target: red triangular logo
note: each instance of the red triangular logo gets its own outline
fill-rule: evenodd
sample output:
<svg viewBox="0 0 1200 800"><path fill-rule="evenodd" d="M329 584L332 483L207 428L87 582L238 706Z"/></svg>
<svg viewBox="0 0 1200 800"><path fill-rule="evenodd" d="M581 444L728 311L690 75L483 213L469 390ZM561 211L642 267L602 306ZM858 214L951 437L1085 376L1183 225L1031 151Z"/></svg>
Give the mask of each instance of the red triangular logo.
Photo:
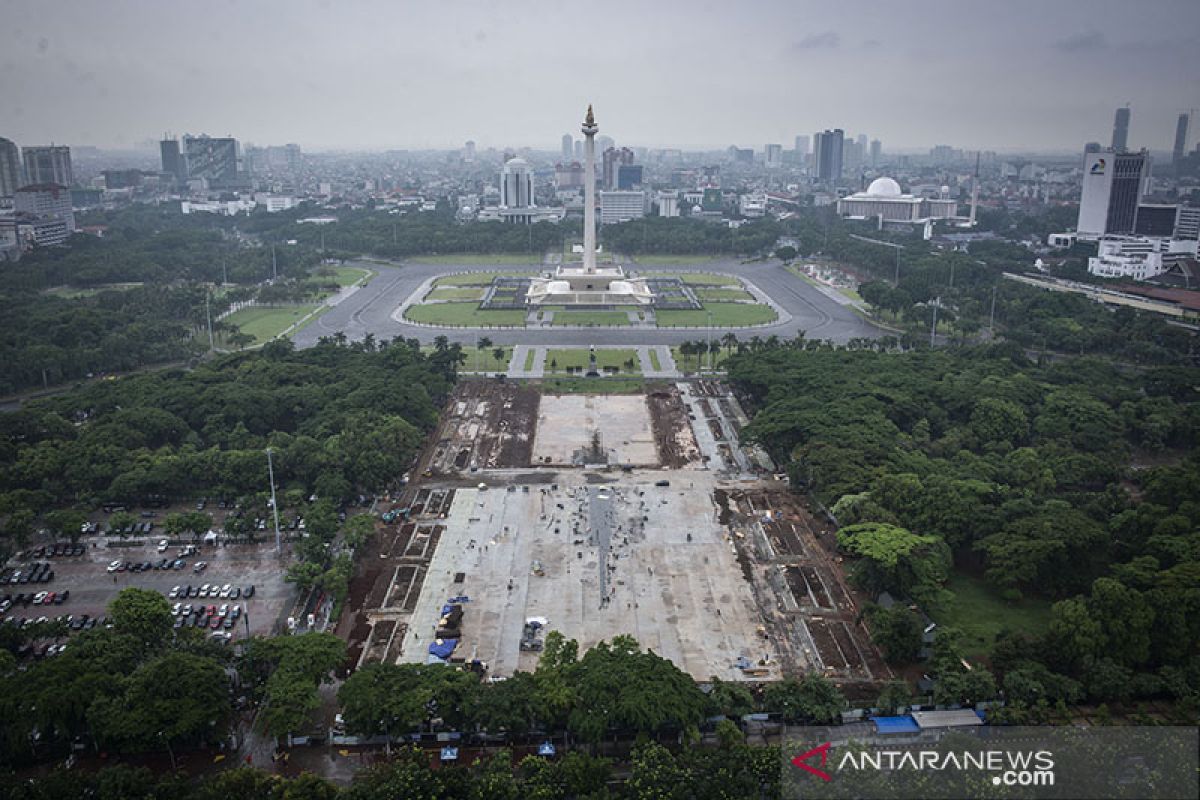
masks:
<svg viewBox="0 0 1200 800"><path fill-rule="evenodd" d="M819 746L814 748L791 759L793 765L814 775L825 781L831 781L832 778L830 774L806 763L808 759L818 755L820 756L820 766L824 767L826 765L829 751L831 747L831 742L826 742Z"/></svg>

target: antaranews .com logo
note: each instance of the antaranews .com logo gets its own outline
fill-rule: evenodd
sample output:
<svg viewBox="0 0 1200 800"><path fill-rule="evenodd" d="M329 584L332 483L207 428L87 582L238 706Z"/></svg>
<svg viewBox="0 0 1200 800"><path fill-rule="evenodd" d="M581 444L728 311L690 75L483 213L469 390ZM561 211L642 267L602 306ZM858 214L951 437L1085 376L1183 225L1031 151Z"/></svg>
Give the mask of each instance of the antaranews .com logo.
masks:
<svg viewBox="0 0 1200 800"><path fill-rule="evenodd" d="M813 729L824 737L785 742L781 791L784 798L849 798L891 800L926 798L1086 798L1093 800L1112 798L1195 798L1200 796L1200 736L1196 727L1051 728L1047 727L990 727L924 730L897 735L879 734L870 722L829 729Z"/></svg>

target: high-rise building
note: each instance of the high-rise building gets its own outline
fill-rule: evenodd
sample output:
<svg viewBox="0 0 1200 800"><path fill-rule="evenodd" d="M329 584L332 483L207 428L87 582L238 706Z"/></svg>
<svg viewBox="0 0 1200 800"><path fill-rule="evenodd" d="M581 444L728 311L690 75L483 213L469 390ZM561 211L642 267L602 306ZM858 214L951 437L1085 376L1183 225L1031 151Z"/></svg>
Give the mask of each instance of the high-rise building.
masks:
<svg viewBox="0 0 1200 800"><path fill-rule="evenodd" d="M581 140L576 140L574 143L574 160L582 163L584 159L585 143Z"/></svg>
<svg viewBox="0 0 1200 800"><path fill-rule="evenodd" d="M797 167L804 167L808 166L809 160L809 137L799 135L796 139L796 146L794 146L793 155Z"/></svg>
<svg viewBox="0 0 1200 800"><path fill-rule="evenodd" d="M14 209L18 215L27 215L34 218L55 219L64 223L68 235L75 231L75 227L70 188L60 184L48 183L46 184L32 184L19 188L14 195Z"/></svg>
<svg viewBox="0 0 1200 800"><path fill-rule="evenodd" d="M1190 117L1189 113L1182 113L1178 116L1175 137L1172 155L1172 163L1177 164L1183 157L1185 153Z"/></svg>
<svg viewBox="0 0 1200 800"><path fill-rule="evenodd" d="M843 140L843 151L842 164L843 174L858 174L861 170L864 154L858 143L855 139L847 138Z"/></svg>
<svg viewBox="0 0 1200 800"><path fill-rule="evenodd" d="M617 170L620 165L631 165L634 161L634 152L628 148L615 148L611 147L603 151L602 158L602 186L608 190L615 190L617 186Z"/></svg>
<svg viewBox="0 0 1200 800"><path fill-rule="evenodd" d="M1085 154L1083 183L1077 227L1080 238L1088 239L1108 235L1129 235L1135 233L1138 205L1145 192L1150 173L1150 158L1145 150L1134 153L1111 150Z"/></svg>
<svg viewBox="0 0 1200 800"><path fill-rule="evenodd" d="M70 150L68 146L47 146L25 147L22 152L24 163L26 184L57 184L68 187L74 186Z"/></svg>
<svg viewBox="0 0 1200 800"><path fill-rule="evenodd" d="M0 197L13 197L21 181L19 151L16 143L4 138L0 138Z"/></svg>
<svg viewBox="0 0 1200 800"><path fill-rule="evenodd" d="M865 159L869 148L868 136L864 134L859 134L856 138L856 142L864 159Z"/></svg>
<svg viewBox="0 0 1200 800"><path fill-rule="evenodd" d="M1090 153L1094 153L1099 152L1103 149L1101 143L1092 141L1085 144L1084 150L1085 154Z"/></svg>
<svg viewBox="0 0 1200 800"><path fill-rule="evenodd" d="M616 188L619 190L632 190L640 188L643 182L643 166L636 164L620 164L617 168L617 183Z"/></svg>
<svg viewBox="0 0 1200 800"><path fill-rule="evenodd" d="M236 139L226 137L214 138L206 135L196 136L184 135L183 140L183 156L188 180L204 180L212 188L222 188L234 186L238 183L238 144Z"/></svg>
<svg viewBox="0 0 1200 800"><path fill-rule="evenodd" d="M834 182L842 178L842 162L844 133L842 129L826 130L814 135L814 159L815 175L819 181Z"/></svg>
<svg viewBox="0 0 1200 800"><path fill-rule="evenodd" d="M877 139L875 139L870 142L870 165L873 169L880 165L882 148L881 141Z"/></svg>
<svg viewBox="0 0 1200 800"><path fill-rule="evenodd" d="M563 134L561 141L561 153L563 163L569 163L573 160L574 146L574 140L571 134Z"/></svg>
<svg viewBox="0 0 1200 800"><path fill-rule="evenodd" d="M186 166L183 159L178 140L174 138L168 138L160 141L160 151L162 172L169 175L176 181L180 183L187 182Z"/></svg>
<svg viewBox="0 0 1200 800"><path fill-rule="evenodd" d="M474 161L476 156L476 143L472 140L465 141L463 156L465 161ZM290 145L287 147L296 147L297 151L299 150L298 146Z"/></svg>
<svg viewBox="0 0 1200 800"><path fill-rule="evenodd" d="M521 158L514 158L505 163L500 176L500 207L510 209L524 209L533 205L534 189L532 172L527 161Z"/></svg>
<svg viewBox="0 0 1200 800"><path fill-rule="evenodd" d="M584 183L584 167L577 161L555 165L555 183L557 188L561 190L578 188L582 188Z"/></svg>
<svg viewBox="0 0 1200 800"><path fill-rule="evenodd" d="M764 147L764 163L766 167L772 169L781 167L783 163L783 148L781 144L766 144Z"/></svg>
<svg viewBox="0 0 1200 800"><path fill-rule="evenodd" d="M1117 109L1115 113L1113 130L1111 144L1111 148L1118 152L1126 150L1128 146L1128 132L1131 114L1130 108L1126 106Z"/></svg>

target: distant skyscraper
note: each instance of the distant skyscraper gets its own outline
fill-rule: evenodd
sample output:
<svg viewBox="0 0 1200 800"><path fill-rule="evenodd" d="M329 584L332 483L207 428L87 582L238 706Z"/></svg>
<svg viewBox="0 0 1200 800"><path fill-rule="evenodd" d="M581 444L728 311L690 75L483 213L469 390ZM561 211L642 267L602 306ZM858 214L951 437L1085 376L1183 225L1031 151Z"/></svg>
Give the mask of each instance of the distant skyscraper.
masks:
<svg viewBox="0 0 1200 800"><path fill-rule="evenodd" d="M171 138L160 140L160 148L162 172L171 175L174 180L181 183L186 182L186 170L178 140Z"/></svg>
<svg viewBox="0 0 1200 800"><path fill-rule="evenodd" d="M472 139L465 142L463 155L465 160L470 161L474 161L476 156L476 144Z"/></svg>
<svg viewBox="0 0 1200 800"><path fill-rule="evenodd" d="M597 136L595 142L601 153L608 149L615 147L615 142L612 137L606 136Z"/></svg>
<svg viewBox="0 0 1200 800"><path fill-rule="evenodd" d="M1172 157L1172 162L1177 163L1182 159L1185 153L1190 117L1189 113L1182 113L1178 116Z"/></svg>
<svg viewBox="0 0 1200 800"><path fill-rule="evenodd" d="M842 163L843 175L853 175L860 172L863 158L863 154L856 140L847 138L843 140L843 150Z"/></svg>
<svg viewBox="0 0 1200 800"><path fill-rule="evenodd" d="M881 160L881 150L882 146L880 140L876 139L870 142L870 164L872 168L878 167Z"/></svg>
<svg viewBox="0 0 1200 800"><path fill-rule="evenodd" d="M74 186L70 150L68 146L48 146L26 147L22 150L27 184L57 184L68 187Z"/></svg>
<svg viewBox="0 0 1200 800"><path fill-rule="evenodd" d="M814 134L814 172L819 181L834 182L842 178L842 157L844 134L843 129L834 129Z"/></svg>
<svg viewBox="0 0 1200 800"><path fill-rule="evenodd" d="M505 163L500 176L500 208L515 209L523 209L533 206L534 189L532 173L528 162L521 158L514 158Z"/></svg>
<svg viewBox="0 0 1200 800"><path fill-rule="evenodd" d="M806 165L807 160L810 150L810 138L806 135L796 135L794 142L794 155L795 163L802 167Z"/></svg>
<svg viewBox="0 0 1200 800"><path fill-rule="evenodd" d="M856 142L859 148L861 154L865 157L868 151L869 144L868 143L868 136L864 134L859 134L856 138Z"/></svg>
<svg viewBox="0 0 1200 800"><path fill-rule="evenodd" d="M186 135L183 138L183 156L185 160L187 180L203 179L213 188L222 188L234 185L238 182L237 158L238 152L237 140L230 138L215 138L204 135L195 137Z"/></svg>
<svg viewBox="0 0 1200 800"><path fill-rule="evenodd" d="M584 158L584 151L585 149L583 140L576 140L574 143L574 157L575 161L583 162Z"/></svg>
<svg viewBox="0 0 1200 800"><path fill-rule="evenodd" d="M631 165L634 161L634 152L628 148L615 148L611 147L603 151L602 158L602 186L608 190L615 190L617 186L617 170L620 165Z"/></svg>
<svg viewBox="0 0 1200 800"><path fill-rule="evenodd" d="M783 162L782 158L783 148L781 144L766 144L764 148L764 163L767 168L776 168L781 167Z"/></svg>
<svg viewBox="0 0 1200 800"><path fill-rule="evenodd" d="M574 151L574 140L571 134L563 134L561 141L561 150L562 162L565 164L572 162Z"/></svg>
<svg viewBox="0 0 1200 800"><path fill-rule="evenodd" d="M1128 145L1128 132L1131 114L1129 106L1116 109L1111 145L1112 149L1118 151L1123 151L1127 149Z"/></svg>
<svg viewBox="0 0 1200 800"><path fill-rule="evenodd" d="M0 138L0 197L12 197L20 183L20 164L19 153L17 145L8 139Z"/></svg>
<svg viewBox="0 0 1200 800"><path fill-rule="evenodd" d="M643 166L636 164L620 164L617 168L617 184L616 188L619 190L633 190L641 187L643 180Z"/></svg>
<svg viewBox="0 0 1200 800"><path fill-rule="evenodd" d="M1135 232L1138 206L1150 174L1150 159L1145 150L1135 153L1110 150L1085 155L1083 183L1077 226L1077 231L1082 238L1096 238L1106 235L1130 235Z"/></svg>

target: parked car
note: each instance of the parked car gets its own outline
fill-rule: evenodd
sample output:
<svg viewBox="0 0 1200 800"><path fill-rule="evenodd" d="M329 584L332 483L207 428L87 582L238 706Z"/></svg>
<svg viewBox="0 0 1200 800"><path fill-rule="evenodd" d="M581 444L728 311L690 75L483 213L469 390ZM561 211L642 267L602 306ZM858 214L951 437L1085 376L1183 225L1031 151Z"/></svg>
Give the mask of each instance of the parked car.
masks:
<svg viewBox="0 0 1200 800"><path fill-rule="evenodd" d="M176 570L182 570L186 566L186 562L181 559L177 559L172 563L172 568Z"/></svg>
<svg viewBox="0 0 1200 800"><path fill-rule="evenodd" d="M195 573L199 573L203 571L207 568L208 564L206 561L199 561L194 565L193 569Z"/></svg>
<svg viewBox="0 0 1200 800"><path fill-rule="evenodd" d="M248 599L253 597L255 593L255 587L252 583L251 585L247 586L243 593L243 596Z"/></svg>
<svg viewBox="0 0 1200 800"><path fill-rule="evenodd" d="M176 598L180 595L181 587L177 585L172 588L168 593L168 598L172 599Z"/></svg>
<svg viewBox="0 0 1200 800"><path fill-rule="evenodd" d="M237 599L241 596L241 591L240 587L232 587L229 597L232 599Z"/></svg>
<svg viewBox="0 0 1200 800"><path fill-rule="evenodd" d="M46 598L49 593L44 591L36 594L32 602L34 606L35 605L42 605L45 601Z"/></svg>
<svg viewBox="0 0 1200 800"><path fill-rule="evenodd" d="M221 589L219 594L221 598L228 598L232 589L231 584L225 584Z"/></svg>
<svg viewBox="0 0 1200 800"><path fill-rule="evenodd" d="M177 602L172 606L172 615L179 616L182 607L181 603Z"/></svg>
<svg viewBox="0 0 1200 800"><path fill-rule="evenodd" d="M168 541L169 540L163 539L159 541L157 548L157 552L162 553L166 552L169 546Z"/></svg>
<svg viewBox="0 0 1200 800"><path fill-rule="evenodd" d="M42 601L42 605L44 606L57 603L57 604L61 604L62 601L57 599L58 595L54 592L48 592L45 596Z"/></svg>

